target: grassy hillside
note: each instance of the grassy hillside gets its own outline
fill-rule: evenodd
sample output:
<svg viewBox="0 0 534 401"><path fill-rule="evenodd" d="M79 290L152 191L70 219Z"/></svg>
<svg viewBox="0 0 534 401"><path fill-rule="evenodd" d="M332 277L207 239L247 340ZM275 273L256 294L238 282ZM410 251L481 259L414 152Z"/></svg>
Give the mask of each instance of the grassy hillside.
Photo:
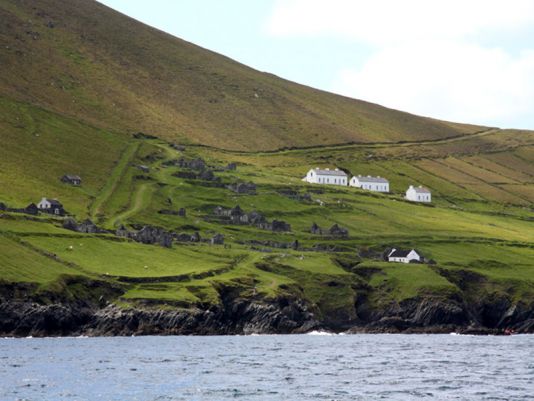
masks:
<svg viewBox="0 0 534 401"><path fill-rule="evenodd" d="M161 140L134 139L117 141L115 162L108 165L98 189L88 195L88 189L56 184L55 175L31 190L63 195L65 206L80 220L89 216L103 227L113 230L122 223L132 228L150 224L177 233L198 231L206 240L218 232L225 236L225 246L205 243L175 243L172 249L136 243L107 234L80 234L61 228L61 219L41 217L29 218L13 212L0 215L0 233L5 247L0 275L6 282L37 282L42 291L51 291L67 276L82 276L112 282L122 287L124 294L113 301L120 305L172 305L188 307L220 304L220 288L236 288L244 298L264 297L273 298L284 294L299 297L314 305L319 316L344 316L348 321L355 316L355 300L363 294L377 307L423 296L474 296L472 287L467 291L454 280L454 272L469 271L484 279L484 283L475 287L480 294L503 294L516 302L534 300L534 242L532 194L525 190L531 186L534 169L529 157L533 138L529 132L490 132L479 142L492 144L492 152L482 153L470 149L469 140L462 144L446 142L432 144L437 158L422 158L428 144L375 145L259 153L230 152L189 145L183 153ZM309 167L316 165L346 168L355 174L379 174L392 179L392 194L374 194L352 188L322 187L303 183L300 179ZM178 178L173 174L184 169L165 164L180 157L202 157L216 170L231 162L237 162L237 171L215 171L224 184L240 181L253 181L259 186L255 195L237 194L206 181ZM246 211L258 210L269 219L281 219L291 224L292 233L274 233L254 227L223 224L212 217L215 206L233 207L238 204ZM437 265L404 265L385 263L376 255L391 246L415 247ZM429 206L405 202L402 195L407 185L422 183L433 190L434 203ZM310 234L309 229L313 221L325 229L336 223L349 230L349 238L338 239ZM280 193L289 189L311 194L311 201L293 200ZM186 208L187 217L158 214L160 210ZM300 242L300 250L279 249L277 243L286 246L295 240ZM151 172L142 179L136 164L149 165ZM463 150L454 156L449 153L451 145ZM517 142L506 140L506 135L513 135Z"/></svg>
<svg viewBox="0 0 534 401"><path fill-rule="evenodd" d="M64 229L62 219L44 215L32 216L0 210L0 284L28 283L36 294L88 294L73 277L107 282L120 289L109 301L122 306L205 308L220 304L228 287L244 299L274 299L284 295L306 301L319 318L353 321L362 299L377 308L427 296L469 300L505 297L511 302L534 302L534 132L461 125L423 118L307 88L252 69L141 24L92 1L24 0L0 0L0 39L7 44L0 49L0 201L18 209L45 196L60 199L71 216L80 221L88 217L110 233L84 234ZM338 167L355 174L385 176L391 181L391 194L374 194L352 188L305 185L301 180L309 167ZM122 224L132 231L147 225L178 233L199 233L203 239L224 234L225 245L174 242L171 249L137 243L111 233ZM291 233L276 233L253 226L226 224L213 217L215 206L236 207L291 224ZM379 255L389 247L415 247L436 264L406 265L385 263ZM169 162L181 158L204 158L220 182L177 177L175 173L187 171ZM402 199L408 184L430 187L434 198L431 205L412 204ZM347 239L310 234L312 222L326 230L335 223L349 230ZM225 185L250 181L257 185L256 195L235 194ZM84 185L75 188L60 182L62 174L81 174ZM310 195L308 200L296 200L286 195L289 189ZM158 212L186 208L186 217ZM153 139L132 137L138 130L154 135ZM238 164L234 172L223 169L230 162ZM148 165L150 173L142 172L137 166ZM176 150L176 143L186 146L184 151ZM296 250L289 245L296 240L300 243Z"/></svg>
<svg viewBox="0 0 534 401"><path fill-rule="evenodd" d="M292 83L269 74L256 71L222 56L203 49L132 20L92 0L43 0L36 3L30 0L0 0L0 40L3 44L0 50L1 71L0 78L0 93L10 98L37 106L95 127L125 132L147 131L169 140L183 140L224 148L250 150L356 142L406 141L452 137L480 131L481 127L449 123L415 116L368 103L327 93Z"/></svg>

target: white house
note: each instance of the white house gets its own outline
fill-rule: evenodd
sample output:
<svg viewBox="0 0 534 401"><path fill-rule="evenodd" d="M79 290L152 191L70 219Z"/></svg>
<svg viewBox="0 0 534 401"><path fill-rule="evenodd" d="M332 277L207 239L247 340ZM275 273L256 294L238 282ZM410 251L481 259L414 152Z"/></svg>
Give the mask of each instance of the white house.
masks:
<svg viewBox="0 0 534 401"><path fill-rule="evenodd" d="M43 212L56 215L64 215L65 213L63 206L58 200L54 199L41 198L43 199L37 204L37 208Z"/></svg>
<svg viewBox="0 0 534 401"><path fill-rule="evenodd" d="M430 203L431 201L431 193L428 189L421 186L417 187L410 185L410 186L406 192L406 199L411 201L418 202L423 202Z"/></svg>
<svg viewBox="0 0 534 401"><path fill-rule="evenodd" d="M365 176L358 175L353 177L352 178L349 183L350 186L372 191L383 192L389 192L389 181L384 178L379 176L375 177L369 175Z"/></svg>
<svg viewBox="0 0 534 401"><path fill-rule="evenodd" d="M388 261L391 262L409 263L412 261L421 261L421 256L413 249L409 250L393 249L388 255Z"/></svg>
<svg viewBox="0 0 534 401"><path fill-rule="evenodd" d="M308 171L307 175L301 180L310 183L320 184L335 185L347 186L348 182L348 177L346 173L336 168L335 170L315 168Z"/></svg>

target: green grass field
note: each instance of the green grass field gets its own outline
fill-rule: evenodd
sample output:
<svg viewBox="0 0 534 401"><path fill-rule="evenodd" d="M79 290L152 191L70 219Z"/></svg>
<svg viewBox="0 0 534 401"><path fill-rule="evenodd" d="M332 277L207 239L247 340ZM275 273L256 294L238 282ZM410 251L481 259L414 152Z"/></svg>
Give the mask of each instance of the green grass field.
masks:
<svg viewBox="0 0 534 401"><path fill-rule="evenodd" d="M80 220L89 216L105 227L153 225L177 232L199 232L206 240L216 233L224 234L226 246L202 244L176 244L170 249L120 240L109 234L87 235L62 229L60 219L41 216L29 219L20 214L6 212L0 220L0 238L4 238L0 268L2 281L33 282L53 288L53 283L71 275L110 281L122 287L124 294L116 301L122 306L140 302L178 307L217 304L221 288L232 287L244 297L276 297L283 294L305 298L323 316L354 316L354 301L364 290L373 304L382 305L422 296L452 296L463 291L440 271L469 270L486 278L485 290L505 292L516 298L534 298L534 231L532 227L533 210L520 199L514 205L493 194L478 194L471 185L482 182L488 185L526 185L534 172L527 169L516 176L500 161L506 154L513 159L520 148L497 153L460 156L443 160L406 158L361 162L338 150L332 156L330 148L313 151L313 161L306 152L282 152L268 155L222 152L190 146L184 153L174 150L165 141L132 139L117 149L116 160L110 163L100 186L81 208L69 207L71 197L66 196L66 206ZM362 174L380 174L391 179L393 193L375 194L352 188L309 185L300 180L309 166L317 165L320 159L321 165L338 166ZM223 187L206 186L202 181L177 178L173 175L179 168L165 166L163 162L181 157L203 157L212 167L221 167L232 160L239 163L236 171L215 172L223 182L254 181L258 186L256 195L236 194ZM222 224L210 217L215 206L233 207L238 204L246 211L259 211L269 219L283 219L292 225L292 233L274 233L253 227ZM361 258L358 254L361 249L383 250L392 246L418 248L426 258L436 260L436 266L387 263L374 258ZM401 190L410 183L422 183L433 190L433 204L429 206L403 201ZM313 221L326 229L336 223L349 230L350 238L336 239L314 235L308 231ZM431 168L453 162L465 174L470 171L473 182L461 182ZM311 192L311 201L292 200L278 192L293 188L302 193ZM272 248L268 241L286 244L299 240L301 250ZM159 209L187 209L187 217L158 214ZM139 179L137 164L149 164L148 179ZM317 244L339 247L341 252L312 251ZM75 193L84 188L61 187L62 191Z"/></svg>
<svg viewBox="0 0 534 401"><path fill-rule="evenodd" d="M174 243L171 249L136 243L108 234L82 234L62 228L63 219L40 214L36 217L0 210L0 282L5 283L34 283L36 288L62 292L72 277L108 282L121 289L114 302L120 305L150 305L185 308L219 304L226 289L248 299L286 296L306 300L320 317L343 316L347 322L355 317L356 300L364 296L380 306L423 296L464 296L473 300L482 291L503 293L516 300L534 301L534 132L458 124L420 117L305 87L252 69L129 19L95 2L46 0L40 2L1 0L0 5L0 31L2 70L0 87L0 202L19 209L44 197L60 199L70 215L79 221L89 218L103 228L114 231L121 224L132 230L149 224L177 233L201 233L202 243ZM385 176L391 183L391 194L374 194L359 189L310 185L300 180L311 167L341 168L353 174ZM215 206L236 207L292 224L290 233L276 233L251 226L226 224L212 217ZM166 163L181 157L205 159L221 180L216 183L175 177L180 168ZM386 263L378 255L391 247L416 248L436 264L407 265ZM413 204L403 200L408 185L424 185L433 192L432 205ZM335 223L349 230L348 238L338 239L309 233L314 222L326 230ZM237 194L224 187L231 183L250 181L257 185L256 195ZM465 286L451 278L466 272L482 277L480 288ZM59 181L64 174L79 174L84 182L78 188ZM291 189L310 194L311 201L298 201L280 193ZM208 244L217 232L225 236L225 246ZM67 289L72 296L88 296L80 285ZM186 208L186 217L158 212ZM53 29L46 26L48 13L60 22ZM221 171L230 162L237 163L237 171ZM28 30L38 31L38 39L28 39ZM300 247L294 251L289 245L298 239ZM150 172L142 172L137 166L148 165ZM185 145L183 152L170 145Z"/></svg>

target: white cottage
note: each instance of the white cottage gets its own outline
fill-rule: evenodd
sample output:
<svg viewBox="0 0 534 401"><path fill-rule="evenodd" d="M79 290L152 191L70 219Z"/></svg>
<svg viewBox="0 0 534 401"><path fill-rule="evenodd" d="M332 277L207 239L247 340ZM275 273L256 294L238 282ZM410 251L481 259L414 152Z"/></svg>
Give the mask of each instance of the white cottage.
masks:
<svg viewBox="0 0 534 401"><path fill-rule="evenodd" d="M412 261L416 261L421 262L421 256L413 249L409 250L393 249L388 255L388 262L410 263Z"/></svg>
<svg viewBox="0 0 534 401"><path fill-rule="evenodd" d="M62 204L56 199L52 199L42 198L42 200L37 204L37 208L41 211L46 213L63 216L65 213L65 211Z"/></svg>
<svg viewBox="0 0 534 401"><path fill-rule="evenodd" d="M336 168L335 170L315 168L308 171L307 175L301 180L309 183L322 184L347 186L348 182L348 177L346 173Z"/></svg>
<svg viewBox="0 0 534 401"><path fill-rule="evenodd" d="M384 178L379 176L375 177L369 175L365 176L358 175L353 177L352 178L349 183L350 186L372 191L381 192L389 192L389 181Z"/></svg>
<svg viewBox="0 0 534 401"><path fill-rule="evenodd" d="M421 186L417 187L410 185L410 186L406 192L406 196L405 198L410 201L419 202L423 202L430 203L431 201L431 193L428 189Z"/></svg>

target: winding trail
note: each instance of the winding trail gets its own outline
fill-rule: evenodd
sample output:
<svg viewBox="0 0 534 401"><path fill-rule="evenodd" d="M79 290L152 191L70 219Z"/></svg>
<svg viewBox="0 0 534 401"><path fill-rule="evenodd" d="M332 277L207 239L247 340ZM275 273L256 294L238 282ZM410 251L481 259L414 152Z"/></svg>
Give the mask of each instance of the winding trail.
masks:
<svg viewBox="0 0 534 401"><path fill-rule="evenodd" d="M149 205L153 194L155 191L155 185L152 183L142 183L138 188L134 196L130 207L126 210L108 220L110 226L114 226L118 223L126 220L130 217L136 214Z"/></svg>
<svg viewBox="0 0 534 401"><path fill-rule="evenodd" d="M135 155L140 146L140 142L131 142L124 150L119 160L110 175L106 183L101 190L99 194L89 208L89 214L92 220L101 221L105 205L114 193L125 174L129 164Z"/></svg>

